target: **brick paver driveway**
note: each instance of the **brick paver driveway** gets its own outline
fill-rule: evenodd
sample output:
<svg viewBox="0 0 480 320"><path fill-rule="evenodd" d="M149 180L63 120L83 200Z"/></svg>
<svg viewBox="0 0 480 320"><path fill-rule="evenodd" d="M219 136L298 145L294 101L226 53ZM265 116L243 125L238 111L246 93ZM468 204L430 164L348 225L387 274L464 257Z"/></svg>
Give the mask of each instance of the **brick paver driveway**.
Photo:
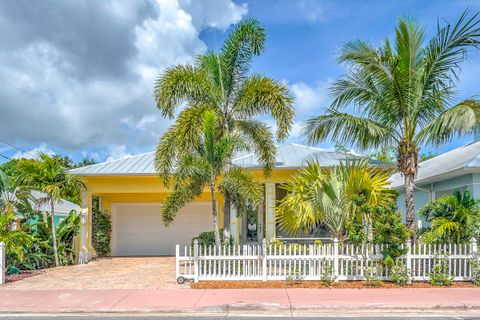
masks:
<svg viewBox="0 0 480 320"><path fill-rule="evenodd" d="M55 268L38 275L18 281L12 282L0 287L2 289L131 289L154 288L184 288L189 285L177 285L175 278L175 257L137 257L119 258L106 258L91 262L87 264L61 267Z"/></svg>

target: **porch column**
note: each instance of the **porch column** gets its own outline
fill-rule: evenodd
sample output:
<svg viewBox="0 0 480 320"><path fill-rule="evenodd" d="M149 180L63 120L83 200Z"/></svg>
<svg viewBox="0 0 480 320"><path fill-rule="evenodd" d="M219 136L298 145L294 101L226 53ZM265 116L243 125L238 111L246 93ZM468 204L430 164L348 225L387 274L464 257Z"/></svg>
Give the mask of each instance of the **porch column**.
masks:
<svg viewBox="0 0 480 320"><path fill-rule="evenodd" d="M92 198L90 193L82 189L81 196L81 209L80 215L81 225L80 229L81 243L79 254L79 263L83 264L87 263L91 258L91 210Z"/></svg>
<svg viewBox="0 0 480 320"><path fill-rule="evenodd" d="M236 207L232 206L230 208L230 233L234 243L237 244L239 244L239 223L236 211Z"/></svg>
<svg viewBox="0 0 480 320"><path fill-rule="evenodd" d="M275 211L276 200L275 189L275 183L265 183L265 237L268 241L276 237Z"/></svg>

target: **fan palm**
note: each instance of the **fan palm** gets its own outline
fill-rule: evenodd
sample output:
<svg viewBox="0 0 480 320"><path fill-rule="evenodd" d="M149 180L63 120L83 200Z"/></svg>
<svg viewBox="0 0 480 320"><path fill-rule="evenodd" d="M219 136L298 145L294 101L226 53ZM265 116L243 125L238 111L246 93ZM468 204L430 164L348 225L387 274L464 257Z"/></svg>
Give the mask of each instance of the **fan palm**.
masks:
<svg viewBox="0 0 480 320"><path fill-rule="evenodd" d="M341 51L339 61L346 64L348 73L332 85L333 102L325 114L306 120L305 133L310 143L317 143L330 137L337 142L354 145L362 150L395 146L398 169L405 179L406 220L408 228L413 228L415 216L414 209L414 181L418 168L418 160L419 148L425 144L437 145L450 141L454 136L471 133L477 128L480 118L480 102L471 99L452 105L455 84L458 79L458 73L469 49L475 48L479 45L480 29L478 14L471 15L466 10L456 24L438 25L436 35L425 44L423 28L415 22L405 19L400 19L395 30L395 39L393 44L387 39L381 47L377 48L359 40L346 44ZM353 106L353 112L340 109Z"/></svg>
<svg viewBox="0 0 480 320"><path fill-rule="evenodd" d="M258 157L259 162L264 166L265 174L269 173L275 162L275 152L274 137L269 126L257 118L262 115L270 115L276 123L276 140L281 141L286 138L292 126L294 115L292 98L286 86L281 83L260 74L249 74L249 70L254 57L260 55L264 49L266 36L265 29L255 20L251 19L240 22L228 36L219 52L209 51L198 56L194 65L176 65L165 70L158 78L155 85L154 94L156 105L164 117L173 119L177 109L185 104L185 108L179 113L174 124L164 133L156 150L156 168L167 185L176 158L188 152L199 144L202 128L203 115L208 111L215 112L220 123L219 130L225 133L238 133L245 139ZM224 217L228 220L229 198L225 202Z"/></svg>
<svg viewBox="0 0 480 320"><path fill-rule="evenodd" d="M306 166L298 171L284 187L288 193L277 208L277 219L280 227L289 233L295 235L307 233L322 224L328 228L333 236L340 238L345 234L345 227L351 219L363 213L356 204L357 197L361 196L365 199L361 203L369 205L380 205L392 198L388 188L389 171L376 170L365 160L349 160L333 169L323 169L318 161L309 162ZM359 217L367 224L371 224L370 217Z"/></svg>
<svg viewBox="0 0 480 320"><path fill-rule="evenodd" d="M67 195L79 193L80 189L86 187L77 177L66 172L67 168L63 165L60 158L56 157L52 157L44 153L38 153L38 161L30 161L22 163L19 169L21 173L21 178L23 182L31 188L43 192L44 196L38 199L39 204L45 203L50 205L51 213L50 211L52 238L56 266L59 266L58 245L55 227L55 206Z"/></svg>
<svg viewBox="0 0 480 320"><path fill-rule="evenodd" d="M14 178L1 170L0 171L0 214L15 214L21 209L25 209L30 206L30 202L34 201L29 191L22 187L21 181L18 177Z"/></svg>
<svg viewBox="0 0 480 320"><path fill-rule="evenodd" d="M247 205L251 203L257 205L262 202L262 187L256 182L253 174L240 168L232 168L228 165L234 151L242 147L244 142L238 134L219 134L218 128L221 124L215 113L207 112L202 116L203 122L199 145L190 153L182 155L175 164L175 171L173 175L174 186L162 205L161 212L164 223L167 225L173 221L178 210L195 199L206 189L210 191L215 242L218 247L221 243L218 223L217 200L217 193L220 192L224 197L228 196L240 214L246 210Z"/></svg>
<svg viewBox="0 0 480 320"><path fill-rule="evenodd" d="M475 199L468 189L462 192L457 190L453 195L446 195L428 204L420 210L420 214L424 217L431 223L431 234L436 239L446 241L465 242L469 241L471 237L480 235L480 206L479 201Z"/></svg>

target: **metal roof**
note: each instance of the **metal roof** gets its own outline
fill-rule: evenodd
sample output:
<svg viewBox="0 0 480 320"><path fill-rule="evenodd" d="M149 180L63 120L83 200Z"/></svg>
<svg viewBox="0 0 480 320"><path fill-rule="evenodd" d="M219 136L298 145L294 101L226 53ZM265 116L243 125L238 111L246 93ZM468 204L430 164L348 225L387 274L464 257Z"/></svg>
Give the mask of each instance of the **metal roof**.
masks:
<svg viewBox="0 0 480 320"><path fill-rule="evenodd" d="M442 180L448 177L457 176L469 172L478 171L480 168L480 141L476 141L452 150L420 163L416 179L416 184L428 183ZM399 172L392 176L390 180L392 188L398 188L404 186L404 181Z"/></svg>
<svg viewBox="0 0 480 320"><path fill-rule="evenodd" d="M154 152L150 152L116 160L105 162L70 170L69 172L80 176L97 176L134 175L157 175L154 164ZM350 158L354 158L355 156L343 153L326 151L322 149L298 144L292 143L277 147L276 162L275 168L298 168L310 160L318 159L323 167L329 167L337 165L343 160ZM262 167L254 153L243 153L234 157L233 165L240 167L253 169ZM390 164L378 161L372 160L373 164L385 166L390 166Z"/></svg>

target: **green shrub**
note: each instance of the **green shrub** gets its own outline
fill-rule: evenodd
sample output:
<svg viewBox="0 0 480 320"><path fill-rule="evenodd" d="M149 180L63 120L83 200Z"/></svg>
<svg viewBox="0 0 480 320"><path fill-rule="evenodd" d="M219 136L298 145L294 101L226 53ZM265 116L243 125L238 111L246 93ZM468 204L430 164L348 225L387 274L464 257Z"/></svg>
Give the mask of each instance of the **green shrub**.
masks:
<svg viewBox="0 0 480 320"><path fill-rule="evenodd" d="M480 252L475 252L469 262L471 267L472 277L472 282L476 285L480 286Z"/></svg>
<svg viewBox="0 0 480 320"><path fill-rule="evenodd" d="M215 238L214 231L206 231L208 232L203 232L198 235L191 240L191 244L193 247L195 239L196 240L198 240L198 244L201 246L215 246ZM233 241L231 237L229 238L225 238L224 233L222 228L218 231L220 232L220 236L221 244L224 245L232 245Z"/></svg>
<svg viewBox="0 0 480 320"><path fill-rule="evenodd" d="M324 267L320 277L320 282L325 285L327 286L331 286L331 285L336 279L336 278L333 271L333 267L329 265ZM324 265L326 261L327 260L324 260Z"/></svg>
<svg viewBox="0 0 480 320"><path fill-rule="evenodd" d="M429 275L430 279L430 284L437 286L449 286L453 284L454 277L450 275L449 268L449 260L447 255L437 255L435 258L435 264L432 271Z"/></svg>
<svg viewBox="0 0 480 320"><path fill-rule="evenodd" d="M299 270L295 270L294 272L287 275L286 280L287 284L291 285L298 284L302 283L304 279L300 271Z"/></svg>
<svg viewBox="0 0 480 320"><path fill-rule="evenodd" d="M98 257L108 256L111 252L110 241L111 243L111 233L112 229L110 216L106 212L96 208L92 209L92 243L96 253Z"/></svg>
<svg viewBox="0 0 480 320"><path fill-rule="evenodd" d="M390 270L390 276L392 281L396 284L401 286L405 286L411 282L411 277L410 272L404 264L397 262Z"/></svg>

